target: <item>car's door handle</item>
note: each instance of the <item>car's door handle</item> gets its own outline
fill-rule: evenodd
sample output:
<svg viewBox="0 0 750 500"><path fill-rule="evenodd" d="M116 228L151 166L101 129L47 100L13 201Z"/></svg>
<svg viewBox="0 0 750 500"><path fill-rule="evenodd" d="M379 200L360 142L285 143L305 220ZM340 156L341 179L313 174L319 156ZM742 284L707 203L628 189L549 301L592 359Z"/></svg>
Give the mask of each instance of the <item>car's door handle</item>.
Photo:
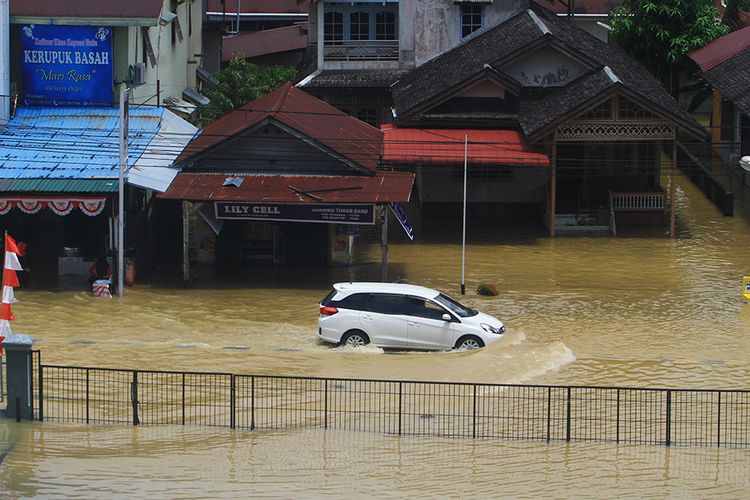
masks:
<svg viewBox="0 0 750 500"><path fill-rule="evenodd" d="M417 327L421 326L418 323L412 322L408 322L408 326Z"/></svg>

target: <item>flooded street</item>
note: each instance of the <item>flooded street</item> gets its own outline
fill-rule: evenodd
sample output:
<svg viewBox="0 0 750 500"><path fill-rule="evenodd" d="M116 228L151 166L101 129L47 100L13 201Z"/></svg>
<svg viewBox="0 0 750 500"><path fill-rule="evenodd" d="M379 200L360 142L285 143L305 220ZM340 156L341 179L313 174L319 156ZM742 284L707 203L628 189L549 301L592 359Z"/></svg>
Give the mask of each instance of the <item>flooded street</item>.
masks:
<svg viewBox="0 0 750 500"><path fill-rule="evenodd" d="M502 320L510 329L501 340L478 352L414 353L330 347L316 340L317 304L335 281L379 280L379 247L361 248L373 263L354 267L289 271L260 270L243 284L229 289L204 284L188 289L153 285L130 288L124 301L95 299L79 288L56 291L17 290L14 331L35 336L44 364L261 374L504 383L522 383L723 389L750 389L750 305L741 303L741 277L750 273L750 197L738 196L736 217L726 219L689 183L682 179L678 191L678 238L665 238L661 229L643 232L623 231L617 237L547 238L542 235L506 236L503 230L470 233L467 255L467 296L460 298L460 232L446 234L438 241L406 241L394 231L389 253L389 278L436 288ZM746 450L516 442L403 437L333 431L248 432L194 427L132 428L1 422L0 430L0 497L169 497L192 498L251 496L431 496L596 497L616 495L668 497L745 496L750 489L750 455ZM480 282L497 283L499 296L481 297L474 292Z"/></svg>

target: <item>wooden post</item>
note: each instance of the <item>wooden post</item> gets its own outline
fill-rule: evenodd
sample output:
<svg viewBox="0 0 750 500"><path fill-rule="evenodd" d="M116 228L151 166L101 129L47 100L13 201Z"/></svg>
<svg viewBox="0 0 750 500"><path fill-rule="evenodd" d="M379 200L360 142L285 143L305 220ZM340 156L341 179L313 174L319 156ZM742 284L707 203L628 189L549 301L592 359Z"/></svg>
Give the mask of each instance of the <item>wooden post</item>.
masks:
<svg viewBox="0 0 750 500"><path fill-rule="evenodd" d="M550 178L550 205L549 228L549 234L551 238L555 238L556 208L556 165L557 147L556 134L553 135L552 156L550 162L551 173Z"/></svg>
<svg viewBox="0 0 750 500"><path fill-rule="evenodd" d="M384 203L382 206L381 221L381 282L387 282L387 273L388 251L388 211L387 207Z"/></svg>
<svg viewBox="0 0 750 500"><path fill-rule="evenodd" d="M189 263L189 232L190 202L183 199L182 206L182 215L183 237L182 253L183 263L183 283L186 287L189 282L189 272L190 268Z"/></svg>
<svg viewBox="0 0 750 500"><path fill-rule="evenodd" d="M670 237L675 238L676 208L675 197L676 199L675 191L676 193L675 184L675 171L677 167L677 140L675 136L673 140L672 155L672 163L670 173Z"/></svg>

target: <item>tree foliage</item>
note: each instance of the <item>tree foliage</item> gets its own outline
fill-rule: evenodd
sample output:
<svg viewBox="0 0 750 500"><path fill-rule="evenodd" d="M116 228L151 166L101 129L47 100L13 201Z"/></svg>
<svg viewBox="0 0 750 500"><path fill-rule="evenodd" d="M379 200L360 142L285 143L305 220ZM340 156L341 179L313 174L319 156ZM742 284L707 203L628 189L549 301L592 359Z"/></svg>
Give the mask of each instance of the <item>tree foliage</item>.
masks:
<svg viewBox="0 0 750 500"><path fill-rule="evenodd" d="M612 39L623 49L655 72L674 69L684 64L688 52L698 49L729 32L730 28L719 22L720 15L712 0L625 0L622 5L614 10L610 21Z"/></svg>
<svg viewBox="0 0 750 500"><path fill-rule="evenodd" d="M237 54L230 62L227 67L213 75L221 82L216 89L204 91L205 95L211 100L211 104L202 108L200 114L200 123L205 124L215 120L251 101L255 100L276 89L285 83L295 81L297 74L296 69L280 66L260 66L249 63Z"/></svg>

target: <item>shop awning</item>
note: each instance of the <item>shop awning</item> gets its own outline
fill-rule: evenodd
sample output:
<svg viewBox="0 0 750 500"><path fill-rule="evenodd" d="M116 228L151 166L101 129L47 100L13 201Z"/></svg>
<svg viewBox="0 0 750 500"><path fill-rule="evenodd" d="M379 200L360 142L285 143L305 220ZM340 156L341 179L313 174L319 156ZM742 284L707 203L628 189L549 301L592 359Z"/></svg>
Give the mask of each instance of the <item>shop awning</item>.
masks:
<svg viewBox="0 0 750 500"><path fill-rule="evenodd" d="M284 175L248 175L193 173L184 172L179 174L166 192L157 196L161 198L178 199L196 201L234 201L300 204L315 203L381 203L392 202L405 203L409 201L414 179L414 173L379 172L374 176L306 176Z"/></svg>
<svg viewBox="0 0 750 500"><path fill-rule="evenodd" d="M50 181L117 180L119 170L119 110L114 108L19 108L0 134L0 179L47 180L46 185L36 192L50 191ZM179 170L170 167L174 160L197 133L197 129L171 112L162 108L132 108L129 116L129 154L127 180L130 184L163 192Z"/></svg>
<svg viewBox="0 0 750 500"><path fill-rule="evenodd" d="M418 164L422 165L437 164L450 164L463 165L465 136L468 136L468 165L497 165L549 167L549 158L545 154L534 151L529 147L521 132L513 130L489 130L394 128L383 127L384 137L384 148L383 161L387 164Z"/></svg>

